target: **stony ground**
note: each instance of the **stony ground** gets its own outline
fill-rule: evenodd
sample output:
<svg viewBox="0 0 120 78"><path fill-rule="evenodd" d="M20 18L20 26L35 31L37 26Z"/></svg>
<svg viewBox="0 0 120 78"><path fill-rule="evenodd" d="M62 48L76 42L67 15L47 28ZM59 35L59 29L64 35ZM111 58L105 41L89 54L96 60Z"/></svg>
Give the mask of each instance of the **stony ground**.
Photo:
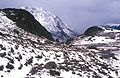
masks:
<svg viewBox="0 0 120 78"><path fill-rule="evenodd" d="M18 35L14 32L11 29L11 33L13 33L13 35L7 34L6 33L1 31L0 42L0 73L1 77L8 78L18 78L22 77L49 78L77 78L81 77L86 78L95 78L102 77L100 78L107 77L115 77L117 78L117 70L108 63L107 59L104 58L95 51L95 50L100 51L98 47L98 49L90 46L89 47L84 45L78 46L80 45L67 45L63 43L59 43L50 41L46 39L41 38L29 33L24 31L25 35L20 34Z"/></svg>
<svg viewBox="0 0 120 78"><path fill-rule="evenodd" d="M39 37L24 30L16 26L16 24L5 16L0 12L0 62L0 77L7 78L116 78L120 77L119 72L119 56L116 55L119 55L119 33L115 39L109 38L106 36L86 36L84 37L83 35L78 37L70 42L69 41L61 43L51 41L43 37ZM97 42L99 38L102 38L99 44L98 42Z"/></svg>

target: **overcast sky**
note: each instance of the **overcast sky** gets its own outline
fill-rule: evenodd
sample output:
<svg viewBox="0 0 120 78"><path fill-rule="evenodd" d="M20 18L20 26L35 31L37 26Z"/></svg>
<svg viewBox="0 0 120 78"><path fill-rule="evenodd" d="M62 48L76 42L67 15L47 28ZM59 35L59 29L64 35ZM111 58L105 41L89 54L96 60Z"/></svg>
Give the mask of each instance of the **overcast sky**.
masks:
<svg viewBox="0 0 120 78"><path fill-rule="evenodd" d="M0 8L14 7L29 6L35 6L42 7L47 10L52 12L56 15L60 17L63 21L64 22L66 23L71 27L78 30L82 33L84 31L89 27L95 25L100 25L110 23L120 23L120 0L0 0Z"/></svg>

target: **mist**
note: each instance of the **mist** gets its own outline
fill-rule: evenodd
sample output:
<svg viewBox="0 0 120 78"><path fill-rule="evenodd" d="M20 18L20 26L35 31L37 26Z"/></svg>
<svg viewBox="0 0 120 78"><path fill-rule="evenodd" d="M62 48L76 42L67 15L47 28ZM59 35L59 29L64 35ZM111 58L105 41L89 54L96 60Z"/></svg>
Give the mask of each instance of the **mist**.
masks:
<svg viewBox="0 0 120 78"><path fill-rule="evenodd" d="M64 22L70 26L71 27L77 30L81 33L83 33L88 27L96 25L101 25L111 23L120 23L120 0L58 0L60 1L56 0L0 0L0 8L18 8L22 6L34 6L41 7L53 13L61 18L63 22Z"/></svg>

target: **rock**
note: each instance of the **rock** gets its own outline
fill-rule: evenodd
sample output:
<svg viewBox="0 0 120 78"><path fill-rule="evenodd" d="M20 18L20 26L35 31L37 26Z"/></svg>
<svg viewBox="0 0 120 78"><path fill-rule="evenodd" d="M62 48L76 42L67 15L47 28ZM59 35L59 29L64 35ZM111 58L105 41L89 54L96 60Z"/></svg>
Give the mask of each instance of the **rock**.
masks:
<svg viewBox="0 0 120 78"><path fill-rule="evenodd" d="M76 74L75 71L72 71L72 74Z"/></svg>
<svg viewBox="0 0 120 78"><path fill-rule="evenodd" d="M116 60L118 60L116 56L114 55L111 57Z"/></svg>
<svg viewBox="0 0 120 78"><path fill-rule="evenodd" d="M37 73L38 69L37 67L33 67L29 73L31 73L31 75L35 75L33 74Z"/></svg>
<svg viewBox="0 0 120 78"><path fill-rule="evenodd" d="M22 58L22 55L21 54L17 54L19 55L19 57L15 57L19 62Z"/></svg>
<svg viewBox="0 0 120 78"><path fill-rule="evenodd" d="M23 66L21 63L19 68L18 66L18 69L21 70Z"/></svg>
<svg viewBox="0 0 120 78"><path fill-rule="evenodd" d="M4 45L0 44L0 48L3 50L6 50L6 48L2 46Z"/></svg>
<svg viewBox="0 0 120 78"><path fill-rule="evenodd" d="M14 60L8 57L4 57L8 59L10 63L14 64Z"/></svg>
<svg viewBox="0 0 120 78"><path fill-rule="evenodd" d="M4 67L2 64L0 67L0 71L3 71Z"/></svg>
<svg viewBox="0 0 120 78"><path fill-rule="evenodd" d="M55 76L55 75L60 76L60 72L55 70L50 70L50 75Z"/></svg>
<svg viewBox="0 0 120 78"><path fill-rule="evenodd" d="M14 50L11 46L11 51L13 54Z"/></svg>
<svg viewBox="0 0 120 78"><path fill-rule="evenodd" d="M20 32L16 29L14 29L14 31L18 36Z"/></svg>
<svg viewBox="0 0 120 78"><path fill-rule="evenodd" d="M12 69L10 70L14 69L14 66L13 65L8 63L6 66L7 69Z"/></svg>
<svg viewBox="0 0 120 78"><path fill-rule="evenodd" d="M4 37L5 37L5 34L4 34L0 32L0 35Z"/></svg>
<svg viewBox="0 0 120 78"><path fill-rule="evenodd" d="M33 57L32 57L26 61L25 65L27 66L29 64L30 65L33 61Z"/></svg>
<svg viewBox="0 0 120 78"><path fill-rule="evenodd" d="M89 46L86 48L91 49L99 50L97 47L93 46Z"/></svg>
<svg viewBox="0 0 120 78"><path fill-rule="evenodd" d="M20 47L17 45L15 45L15 49L18 49Z"/></svg>
<svg viewBox="0 0 120 78"><path fill-rule="evenodd" d="M2 74L1 77L4 77Z"/></svg>
<svg viewBox="0 0 120 78"><path fill-rule="evenodd" d="M46 62L45 68L48 69L53 69L57 68L57 64L54 62L48 62L47 64Z"/></svg>
<svg viewBox="0 0 120 78"><path fill-rule="evenodd" d="M40 64L35 64L38 66L33 67L30 71L29 74L30 72L32 76L33 75L38 72L38 71L43 69L42 64L39 65Z"/></svg>
<svg viewBox="0 0 120 78"><path fill-rule="evenodd" d="M5 57L6 55L5 51L4 53L0 53L0 57Z"/></svg>
<svg viewBox="0 0 120 78"><path fill-rule="evenodd" d="M37 56L36 57L36 58L41 59L43 57L39 55Z"/></svg>

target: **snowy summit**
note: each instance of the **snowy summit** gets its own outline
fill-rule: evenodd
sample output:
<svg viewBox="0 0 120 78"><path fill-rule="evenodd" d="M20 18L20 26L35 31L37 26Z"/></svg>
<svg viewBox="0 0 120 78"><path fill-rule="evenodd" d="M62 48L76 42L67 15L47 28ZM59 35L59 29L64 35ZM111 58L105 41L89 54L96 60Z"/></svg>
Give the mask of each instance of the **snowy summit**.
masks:
<svg viewBox="0 0 120 78"><path fill-rule="evenodd" d="M67 25L68 24L63 23L61 19L59 17L48 11L47 11L40 7L21 7L21 9L27 10L29 12L34 16L37 21L51 33L52 33L53 38L56 40L57 39L61 41L64 41L70 38L78 35L78 33Z"/></svg>

